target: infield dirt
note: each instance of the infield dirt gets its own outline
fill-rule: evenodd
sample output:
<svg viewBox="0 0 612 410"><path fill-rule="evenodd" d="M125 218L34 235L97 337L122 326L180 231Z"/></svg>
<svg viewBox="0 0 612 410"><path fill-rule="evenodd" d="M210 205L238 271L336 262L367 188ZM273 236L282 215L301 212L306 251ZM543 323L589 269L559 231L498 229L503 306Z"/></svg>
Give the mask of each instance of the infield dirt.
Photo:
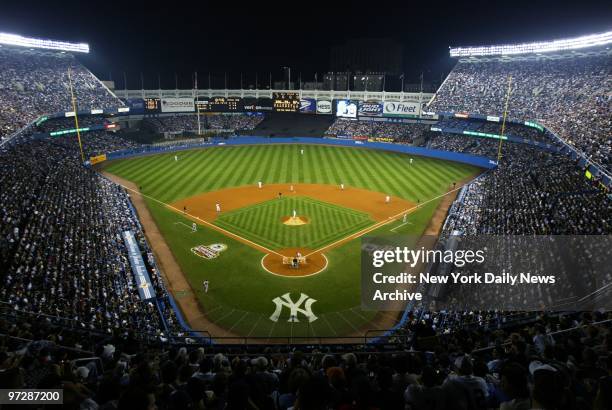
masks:
<svg viewBox="0 0 612 410"><path fill-rule="evenodd" d="M279 191L283 195L299 195L306 196L368 213L376 222L382 222L403 211L415 208L415 204L409 201L394 197L389 204L385 204L385 194L345 186L344 191L339 186L308 184L294 185L294 190L290 191L290 184L265 185L262 189L252 186L226 189L194 196L172 204L175 210L187 207L189 213L211 223L218 215L214 204L219 203L224 211L241 208L253 204L278 198ZM179 265L159 230L136 184L103 171L105 176L129 190L131 194L131 199L137 211L146 236L152 247L168 289L173 295L180 293L184 296L176 300L180 309L192 329L205 329L214 337L237 338L226 343L242 343L242 338L211 321L206 316ZM436 234L440 230L449 206L456 196L456 192L451 192L443 198L426 230L426 234ZM401 312L379 312L365 328L389 329L396 323ZM320 269L328 262L321 258L321 253L311 268ZM278 252L287 256L294 255L297 249L283 249ZM330 339L329 342L352 342L339 336L337 340ZM362 331L347 336L363 336ZM267 341L255 339L251 342L262 343ZM299 249L304 254L309 249ZM287 271L287 277L292 275Z"/></svg>
<svg viewBox="0 0 612 410"><path fill-rule="evenodd" d="M255 204L279 198L279 196L304 196L343 207L367 213L376 222L382 221L403 211L413 208L415 203L401 198L391 197L390 203L385 203L386 194L347 186L343 189L336 185L314 184L293 184L293 191L290 190L291 184L269 184L259 188L255 185L230 188L204 193L180 200L169 205L180 210L186 210L187 214L197 217L205 221L213 222L219 214L216 210L216 204L220 205L221 213L238 209Z"/></svg>

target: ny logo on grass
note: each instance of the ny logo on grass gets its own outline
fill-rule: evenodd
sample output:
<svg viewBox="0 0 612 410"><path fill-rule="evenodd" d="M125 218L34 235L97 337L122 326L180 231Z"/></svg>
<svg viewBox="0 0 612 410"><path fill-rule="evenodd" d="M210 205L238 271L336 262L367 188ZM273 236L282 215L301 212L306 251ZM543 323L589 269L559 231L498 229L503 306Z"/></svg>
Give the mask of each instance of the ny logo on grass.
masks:
<svg viewBox="0 0 612 410"><path fill-rule="evenodd" d="M317 320L317 316L312 311L312 304L317 301L302 292L297 302L293 302L290 296L290 293L286 293L280 297L276 297L273 301L276 306L275 312L270 316L270 320L277 322L282 311L283 307L287 307L290 311L288 322L299 322L298 313L300 313L306 317L310 323ZM304 308L300 307L304 304Z"/></svg>

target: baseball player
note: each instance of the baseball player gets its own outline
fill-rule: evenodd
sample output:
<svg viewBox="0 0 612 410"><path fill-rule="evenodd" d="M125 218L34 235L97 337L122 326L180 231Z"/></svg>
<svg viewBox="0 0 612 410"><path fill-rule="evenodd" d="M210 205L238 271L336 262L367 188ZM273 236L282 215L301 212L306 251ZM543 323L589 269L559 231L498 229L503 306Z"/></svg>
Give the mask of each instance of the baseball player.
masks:
<svg viewBox="0 0 612 410"><path fill-rule="evenodd" d="M340 189L343 190L344 190L344 185L342 182L340 185Z"/></svg>
<svg viewBox="0 0 612 410"><path fill-rule="evenodd" d="M407 216L406 212L403 216L403 223L406 223L407 221Z"/></svg>
<svg viewBox="0 0 612 410"><path fill-rule="evenodd" d="M258 181L258 188L261 189L262 189L262 185L263 185L261 181Z"/></svg>
<svg viewBox="0 0 612 410"><path fill-rule="evenodd" d="M294 186L292 185L290 185L290 191L293 192L294 190Z"/></svg>
<svg viewBox="0 0 612 410"><path fill-rule="evenodd" d="M294 219L295 217L296 219L297 214L295 209L294 209L292 214Z"/></svg>
<svg viewBox="0 0 612 410"><path fill-rule="evenodd" d="M304 149L300 149L300 154L303 155L304 153Z"/></svg>
<svg viewBox="0 0 612 410"><path fill-rule="evenodd" d="M204 280L203 283L203 287L204 293L207 293L208 291L209 286L209 282L208 280Z"/></svg>
<svg viewBox="0 0 612 410"><path fill-rule="evenodd" d="M196 232L197 230L197 226L195 222L193 223L192 224L192 232Z"/></svg>
<svg viewBox="0 0 612 410"><path fill-rule="evenodd" d="M411 157L409 162L411 166L413 163L413 158L412 159Z"/></svg>
<svg viewBox="0 0 612 410"><path fill-rule="evenodd" d="M176 154L174 157L175 161L178 161L178 157Z"/></svg>
<svg viewBox="0 0 612 410"><path fill-rule="evenodd" d="M386 204L390 203L390 199L391 199L389 195L388 194L385 198L385 203L388 203Z"/></svg>
<svg viewBox="0 0 612 410"><path fill-rule="evenodd" d="M221 207L219 203L217 203L215 204L216 212L219 213L221 212Z"/></svg>

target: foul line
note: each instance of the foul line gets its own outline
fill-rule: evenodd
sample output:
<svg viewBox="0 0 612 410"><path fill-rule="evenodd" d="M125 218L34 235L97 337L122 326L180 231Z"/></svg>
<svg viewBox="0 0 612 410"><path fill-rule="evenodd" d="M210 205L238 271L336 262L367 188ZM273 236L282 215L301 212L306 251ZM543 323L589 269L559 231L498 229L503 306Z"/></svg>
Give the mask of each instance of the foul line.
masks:
<svg viewBox="0 0 612 410"><path fill-rule="evenodd" d="M180 224L181 225L187 228L192 232L189 233L193 233L197 232L193 230L193 228L188 225L184 223L179 221L180 222L175 222L174 225Z"/></svg>
<svg viewBox="0 0 612 410"><path fill-rule="evenodd" d="M406 222L405 222L399 225L394 228L390 229L391 232L395 232L395 230L403 226L410 224L412 224L412 223L408 221Z"/></svg>
<svg viewBox="0 0 612 410"><path fill-rule="evenodd" d="M346 241L356 239L372 231L396 221L400 216L407 215L425 205L459 190L468 185L478 177L477 176L464 184L442 194L432 198L387 218L387 220L380 221L362 230L333 242L305 255L307 257L333 247ZM223 233L230 237L234 238L247 243L253 247L281 257L286 256L279 253L257 243L233 233L200 218L189 214L171 205L165 203L157 199L125 186L119 183L115 182L118 185L129 191L147 198L173 210L181 214L185 215L202 223L213 229Z"/></svg>
<svg viewBox="0 0 612 410"><path fill-rule="evenodd" d="M390 216L387 220L381 221L371 226L346 237L336 241L310 253L303 256L307 257L332 247L348 240L356 239L372 231L395 221L401 216L405 214L409 214L424 205L446 196L461 189L473 181L472 179L470 181L443 194L437 196L421 203L413 207L400 212L396 215Z"/></svg>
<svg viewBox="0 0 612 410"><path fill-rule="evenodd" d="M234 238L247 243L259 249L272 254L283 257L283 255L275 251L269 249L248 239L226 230L200 218L196 216L192 215L164 202L133 189L125 186L119 183L115 182L116 184L129 191L137 194L147 198L173 210L179 213L187 216L198 221L207 226L213 229L223 233L230 237Z"/></svg>

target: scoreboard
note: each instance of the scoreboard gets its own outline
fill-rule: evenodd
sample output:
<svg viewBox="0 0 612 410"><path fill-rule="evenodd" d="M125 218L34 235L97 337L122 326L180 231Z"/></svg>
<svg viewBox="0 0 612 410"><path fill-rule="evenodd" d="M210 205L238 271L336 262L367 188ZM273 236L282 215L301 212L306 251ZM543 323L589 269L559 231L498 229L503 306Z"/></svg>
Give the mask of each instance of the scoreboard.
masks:
<svg viewBox="0 0 612 410"><path fill-rule="evenodd" d="M281 112L298 112L300 107L300 97L299 93L295 92L273 92L273 103L274 111Z"/></svg>
<svg viewBox="0 0 612 410"><path fill-rule="evenodd" d="M161 99L159 98L145 98L144 101L144 109L145 113L157 113L161 112Z"/></svg>
<svg viewBox="0 0 612 410"><path fill-rule="evenodd" d="M196 110L199 110L201 112L242 112L244 109L244 104L242 98L238 97L211 97L213 98L206 99L196 100Z"/></svg>

